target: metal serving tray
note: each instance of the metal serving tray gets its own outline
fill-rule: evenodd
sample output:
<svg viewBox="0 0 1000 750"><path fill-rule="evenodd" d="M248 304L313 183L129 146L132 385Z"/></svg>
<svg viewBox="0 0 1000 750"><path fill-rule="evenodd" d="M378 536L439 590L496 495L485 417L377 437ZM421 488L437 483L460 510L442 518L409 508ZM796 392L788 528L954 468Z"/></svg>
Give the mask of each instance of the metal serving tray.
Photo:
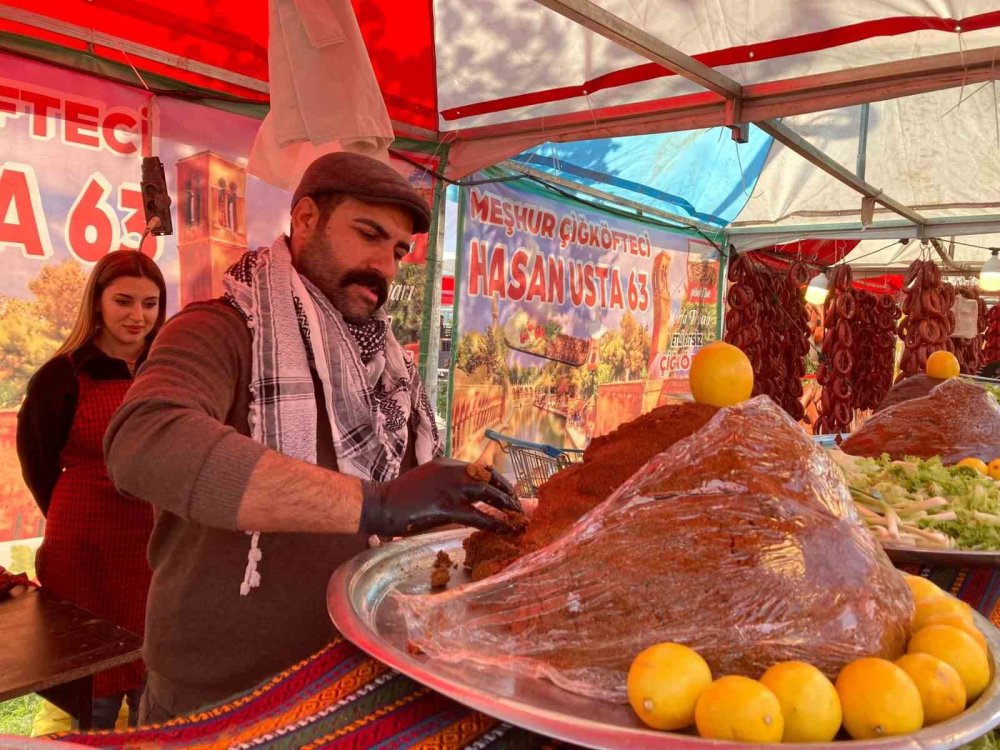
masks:
<svg viewBox="0 0 1000 750"><path fill-rule="evenodd" d="M451 664L408 653L406 628L392 598L387 596L391 592L428 593L430 573L437 551L446 551L454 562L461 563L465 556L461 543L470 532L464 529L431 534L395 542L362 553L336 570L326 592L329 614L340 632L364 651L411 678L459 702L510 723L548 736L591 748L668 748L672 750L746 750L746 744L704 740L692 735L653 731L643 726L628 706L599 701L566 692L547 681L521 677L497 668L487 668L467 663ZM975 739L1000 723L1000 681L996 680L997 667L996 656L1000 651L1000 633L984 618L976 614L976 623L989 641L994 678L978 701L960 716L907 736L871 741L835 742L828 746L854 750L950 750ZM823 744L784 744L772 747L822 750ZM452 571L452 587L469 581L462 569Z"/></svg>
<svg viewBox="0 0 1000 750"><path fill-rule="evenodd" d="M1000 552L991 550L981 550L947 549L899 545L879 540L887 555L894 563L905 564L940 565L962 568L975 567L1000 567Z"/></svg>

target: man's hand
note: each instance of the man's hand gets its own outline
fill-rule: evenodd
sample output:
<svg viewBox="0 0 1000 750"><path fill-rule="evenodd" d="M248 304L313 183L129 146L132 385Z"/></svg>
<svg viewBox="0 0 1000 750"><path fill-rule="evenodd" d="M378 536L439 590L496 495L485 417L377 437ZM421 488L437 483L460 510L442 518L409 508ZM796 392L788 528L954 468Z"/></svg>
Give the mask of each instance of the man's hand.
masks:
<svg viewBox="0 0 1000 750"><path fill-rule="evenodd" d="M494 470L477 467L473 472L466 463L440 457L407 472L395 480L385 483L363 482L362 532L384 536L399 536L420 532L437 526L455 523L501 533L513 531L510 525L473 507L475 503L482 502L502 511L524 512L511 484ZM474 477L480 470L489 472L488 481Z"/></svg>

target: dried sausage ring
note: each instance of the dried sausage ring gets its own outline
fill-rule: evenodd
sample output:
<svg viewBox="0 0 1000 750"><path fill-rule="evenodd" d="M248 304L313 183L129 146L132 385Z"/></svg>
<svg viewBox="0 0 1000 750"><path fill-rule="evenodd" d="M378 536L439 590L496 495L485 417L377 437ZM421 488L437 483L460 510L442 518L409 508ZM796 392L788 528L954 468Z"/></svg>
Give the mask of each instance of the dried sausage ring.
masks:
<svg viewBox="0 0 1000 750"><path fill-rule="evenodd" d="M851 396L851 391L850 382L845 378L836 378L832 384L833 398L839 401L849 402Z"/></svg>
<svg viewBox="0 0 1000 750"><path fill-rule="evenodd" d="M888 313L881 313L877 316L876 325L881 329L889 329L895 327L895 319Z"/></svg>
<svg viewBox="0 0 1000 750"><path fill-rule="evenodd" d="M836 334L838 345L850 349L854 346L853 335L852 329L850 323L846 320L842 320L838 322L836 329Z"/></svg>
<svg viewBox="0 0 1000 750"><path fill-rule="evenodd" d="M885 312L891 312L895 306L895 303L891 297L886 295L877 298L876 305L877 308Z"/></svg>
<svg viewBox="0 0 1000 750"><path fill-rule="evenodd" d="M796 286L802 286L806 284L811 280L812 274L812 269L804 263L800 262L796 262L791 265L788 275L788 279Z"/></svg>
<svg viewBox="0 0 1000 750"><path fill-rule="evenodd" d="M937 286L941 284L942 278L941 270L933 261L927 260L924 265L925 269L925 276L928 280L931 286Z"/></svg>
<svg viewBox="0 0 1000 750"><path fill-rule="evenodd" d="M845 265L838 266L834 274L833 283L834 288L840 292L845 293L850 290L853 283L853 273L850 267Z"/></svg>
<svg viewBox="0 0 1000 750"><path fill-rule="evenodd" d="M850 405L846 402L840 402L835 405L833 416L835 423L843 428L847 428L852 420L852 411Z"/></svg>
<svg viewBox="0 0 1000 750"><path fill-rule="evenodd" d="M833 357L833 369L838 375L846 376L850 374L853 366L853 356L849 350L843 348L839 348Z"/></svg>
<svg viewBox="0 0 1000 750"><path fill-rule="evenodd" d="M942 316L945 312L941 295L938 290L926 290L921 293L920 298L921 306L929 315Z"/></svg>
<svg viewBox="0 0 1000 750"><path fill-rule="evenodd" d="M842 318L849 321L854 319L856 312L856 303L853 295L848 293L838 295L836 302L836 307L838 315Z"/></svg>
<svg viewBox="0 0 1000 750"><path fill-rule="evenodd" d="M752 300L748 291L741 285L736 285L730 288L728 295L728 300L731 308L742 312L748 308Z"/></svg>
<svg viewBox="0 0 1000 750"><path fill-rule="evenodd" d="M926 318L921 320L918 328L920 337L923 342L938 342L942 336L941 326L933 318Z"/></svg>
<svg viewBox="0 0 1000 750"><path fill-rule="evenodd" d="M914 261L907 269L904 281L903 288L904 292L909 293L920 289L923 273L922 264L918 261Z"/></svg>
<svg viewBox="0 0 1000 750"><path fill-rule="evenodd" d="M740 328L743 320L741 311L730 307L725 316L725 324L727 331L734 330Z"/></svg>
<svg viewBox="0 0 1000 750"><path fill-rule="evenodd" d="M744 274L746 261L745 256L737 255L730 261L727 273L727 277L730 282L736 282L742 280Z"/></svg>

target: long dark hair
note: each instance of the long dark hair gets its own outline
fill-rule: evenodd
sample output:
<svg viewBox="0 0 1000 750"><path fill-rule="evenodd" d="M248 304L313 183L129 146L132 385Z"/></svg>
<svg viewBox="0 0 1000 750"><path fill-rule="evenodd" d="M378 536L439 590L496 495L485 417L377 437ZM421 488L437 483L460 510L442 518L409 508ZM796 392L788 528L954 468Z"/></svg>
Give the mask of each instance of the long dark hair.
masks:
<svg viewBox="0 0 1000 750"><path fill-rule="evenodd" d="M81 305L74 325L66 340L53 356L75 353L95 335L101 322L100 317L100 299L105 288L118 278L125 277L147 278L155 283L159 291L158 315L155 324L146 338L149 343L162 326L166 317L166 287L161 271L152 259L138 251L128 250L121 250L110 253L99 260L91 271L86 284Z"/></svg>

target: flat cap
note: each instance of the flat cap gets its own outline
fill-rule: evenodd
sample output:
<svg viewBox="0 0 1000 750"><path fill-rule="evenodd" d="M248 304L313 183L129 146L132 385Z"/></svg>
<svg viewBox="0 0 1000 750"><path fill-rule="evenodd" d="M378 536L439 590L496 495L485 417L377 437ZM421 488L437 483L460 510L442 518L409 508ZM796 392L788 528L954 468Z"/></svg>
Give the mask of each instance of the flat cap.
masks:
<svg viewBox="0 0 1000 750"><path fill-rule="evenodd" d="M411 212L414 224L414 233L424 233L429 230L431 215L430 205L401 175L388 165L371 157L347 152L325 154L313 161L305 171L292 199L292 208L303 198L328 193L344 194L366 202L396 204Z"/></svg>

